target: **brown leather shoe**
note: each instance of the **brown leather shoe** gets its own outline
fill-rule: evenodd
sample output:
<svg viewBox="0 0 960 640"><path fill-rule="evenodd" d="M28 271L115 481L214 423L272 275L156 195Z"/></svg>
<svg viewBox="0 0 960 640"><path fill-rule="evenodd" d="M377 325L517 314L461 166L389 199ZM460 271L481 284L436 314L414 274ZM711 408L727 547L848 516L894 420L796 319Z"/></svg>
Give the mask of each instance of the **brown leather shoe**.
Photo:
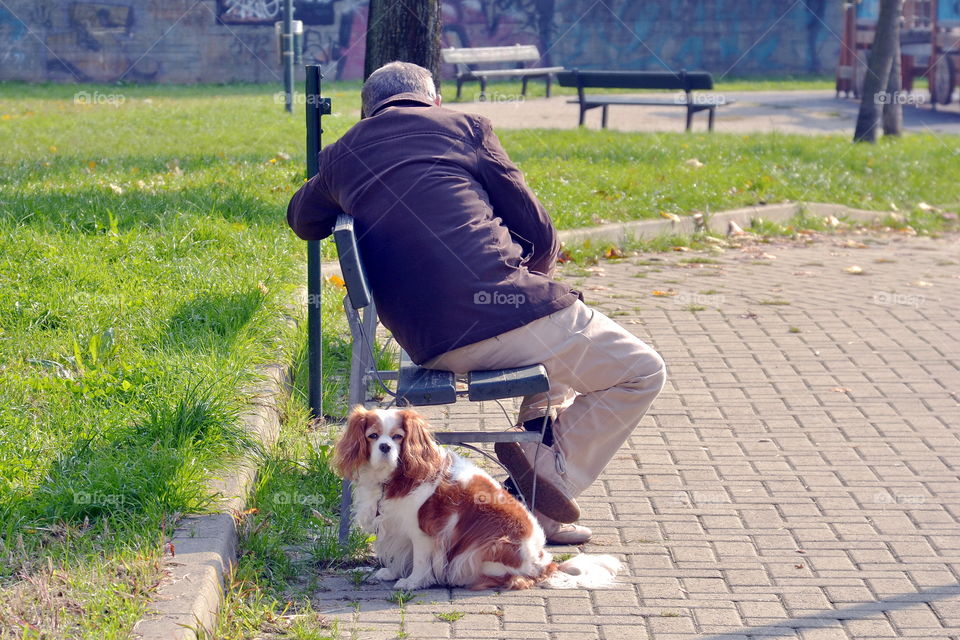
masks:
<svg viewBox="0 0 960 640"><path fill-rule="evenodd" d="M533 469L519 444L514 442L500 442L495 444L495 452L499 460L509 472L515 483L517 488L527 500L529 506L530 498L535 497L535 508L550 518L561 523L571 523L580 518L580 510L575 500L566 496L562 491L551 483L533 473ZM534 479L536 479L536 492L533 496Z"/></svg>

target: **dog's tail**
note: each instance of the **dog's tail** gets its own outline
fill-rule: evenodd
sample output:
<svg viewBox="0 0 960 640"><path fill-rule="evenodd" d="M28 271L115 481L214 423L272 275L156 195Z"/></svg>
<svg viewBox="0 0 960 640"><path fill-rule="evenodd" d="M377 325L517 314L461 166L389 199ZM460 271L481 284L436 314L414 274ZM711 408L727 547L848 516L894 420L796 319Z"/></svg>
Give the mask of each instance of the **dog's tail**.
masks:
<svg viewBox="0 0 960 640"><path fill-rule="evenodd" d="M614 557L609 555L599 555L579 554L557 565L557 571L552 573L542 584L543 587L561 589L584 588L604 588L612 585L616 575L622 568L622 563Z"/></svg>

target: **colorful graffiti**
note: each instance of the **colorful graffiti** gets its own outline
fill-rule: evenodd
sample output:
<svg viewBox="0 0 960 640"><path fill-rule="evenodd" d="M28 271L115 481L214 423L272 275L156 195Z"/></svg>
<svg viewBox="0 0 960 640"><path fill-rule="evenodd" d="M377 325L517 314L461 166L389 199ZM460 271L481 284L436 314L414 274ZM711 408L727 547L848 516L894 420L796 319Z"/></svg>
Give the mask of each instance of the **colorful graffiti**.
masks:
<svg viewBox="0 0 960 640"><path fill-rule="evenodd" d="M817 0L794 3L764 2L757 0L505 0L442 0L444 46L464 47L536 44L545 64L584 68L645 69L706 69L716 74L801 73L833 68L839 44L830 32L840 32L840 3ZM272 24L281 18L282 0L4 0L0 6L0 78L40 81L227 82L231 81L274 82L280 75ZM295 18L304 21L304 62L325 65L328 78L353 79L362 77L367 23L367 0L295 0Z"/></svg>
<svg viewBox="0 0 960 640"><path fill-rule="evenodd" d="M21 47L23 38L27 33L27 26L7 9L0 7L0 64L18 66L24 65L27 59L27 54Z"/></svg>

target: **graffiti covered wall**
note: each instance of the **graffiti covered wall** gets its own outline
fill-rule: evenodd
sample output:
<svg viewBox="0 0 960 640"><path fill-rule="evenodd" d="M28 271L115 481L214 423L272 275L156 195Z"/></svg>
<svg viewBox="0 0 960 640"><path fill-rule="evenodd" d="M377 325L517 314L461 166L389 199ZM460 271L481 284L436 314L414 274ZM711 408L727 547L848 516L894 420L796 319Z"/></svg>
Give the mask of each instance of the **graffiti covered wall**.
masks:
<svg viewBox="0 0 960 640"><path fill-rule="evenodd" d="M537 44L548 64L584 68L639 69L704 69L719 74L815 73L832 70L837 58L840 4L817 0L798 3L738 0L443 0L445 46L477 46ZM16 79L37 82L280 82L273 23L280 19L282 0L6 0L0 11L0 80ZM328 77L349 79L362 77L367 11L366 0L296 0L295 17L305 23L304 62L328 65Z"/></svg>

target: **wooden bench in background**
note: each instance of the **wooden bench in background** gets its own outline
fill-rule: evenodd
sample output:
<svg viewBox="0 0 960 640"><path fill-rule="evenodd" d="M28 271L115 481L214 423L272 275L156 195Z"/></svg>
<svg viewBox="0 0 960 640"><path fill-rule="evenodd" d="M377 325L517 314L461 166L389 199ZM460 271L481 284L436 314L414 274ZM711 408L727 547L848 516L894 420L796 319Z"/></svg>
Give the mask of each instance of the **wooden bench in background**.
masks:
<svg viewBox="0 0 960 640"><path fill-rule="evenodd" d="M517 45L512 46L465 48L449 48L441 50L443 62L456 65L457 99L461 97L462 86L464 82L478 80L481 88L480 99L486 100L487 78L522 78L522 95L526 95L528 78L544 77L546 81L546 95L550 98L552 74L563 71L563 67L525 67L523 63L539 61L541 56L535 45ZM515 68L476 69L476 65L502 65L515 64Z"/></svg>
<svg viewBox="0 0 960 640"><path fill-rule="evenodd" d="M694 114L700 111L709 111L708 130L713 131L716 107L733 102L718 94L692 93L696 91L705 91L713 89L713 78L708 72L595 71L570 70L557 74L558 83L565 87L577 87L578 98L569 102L580 104L579 125L584 125L586 112L591 109L602 108L602 128L607 127L609 105L657 106L676 106L686 108L686 131L690 131ZM587 94L586 89L607 89L668 90L685 92L672 99L659 99L643 96Z"/></svg>

